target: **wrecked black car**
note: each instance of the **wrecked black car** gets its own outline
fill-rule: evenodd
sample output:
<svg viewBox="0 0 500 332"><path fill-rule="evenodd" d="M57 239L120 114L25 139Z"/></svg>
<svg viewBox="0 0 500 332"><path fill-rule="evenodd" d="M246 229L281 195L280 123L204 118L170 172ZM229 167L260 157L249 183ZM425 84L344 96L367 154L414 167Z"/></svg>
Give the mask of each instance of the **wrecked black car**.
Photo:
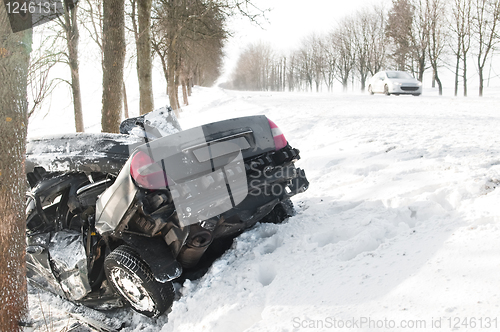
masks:
<svg viewBox="0 0 500 332"><path fill-rule="evenodd" d="M308 183L304 171L294 166L300 151L291 147L278 127L265 116L252 116L221 121L182 131L170 108L164 108L143 116L123 121L120 134L94 134L80 133L33 139L28 143L26 170L30 189L27 195L27 263L29 280L37 285L77 303L96 308L104 308L129 304L137 311L151 318L160 315L170 308L174 300L173 281L203 263L208 249L222 239L232 239L258 222L279 222L292 214L290 197L307 189Z"/></svg>

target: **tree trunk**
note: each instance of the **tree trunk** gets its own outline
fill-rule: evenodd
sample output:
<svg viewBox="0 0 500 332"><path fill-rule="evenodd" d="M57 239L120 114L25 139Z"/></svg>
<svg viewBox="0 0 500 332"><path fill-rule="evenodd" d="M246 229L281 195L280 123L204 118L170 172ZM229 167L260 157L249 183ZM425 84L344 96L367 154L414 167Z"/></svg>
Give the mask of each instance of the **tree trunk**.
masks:
<svg viewBox="0 0 500 332"><path fill-rule="evenodd" d="M180 108L178 97L178 84L176 81L177 57L175 50L176 43L174 39L170 44L171 46L167 55L167 71L168 75L167 80L167 93L168 91L170 105L175 112L176 110L176 115L179 115L177 110Z"/></svg>
<svg viewBox="0 0 500 332"><path fill-rule="evenodd" d="M454 94L456 97L458 94L458 84L459 70L460 56L458 52L457 54L456 62L455 77ZM459 51L460 53L460 50Z"/></svg>
<svg viewBox="0 0 500 332"><path fill-rule="evenodd" d="M152 67L151 44L151 14L152 0L142 0L137 1L138 9L138 34L136 42L137 48L137 71L139 84L140 100L140 114L142 115L150 112L154 110L154 105L152 83Z"/></svg>
<svg viewBox="0 0 500 332"><path fill-rule="evenodd" d="M282 86L282 91L285 91L286 89L286 81L287 65L286 60L287 60L285 56L284 60L283 69Z"/></svg>
<svg viewBox="0 0 500 332"><path fill-rule="evenodd" d="M484 78L483 67L479 67L478 69L479 79L479 96L481 97L483 96L484 82Z"/></svg>
<svg viewBox="0 0 500 332"><path fill-rule="evenodd" d="M464 57L463 60L463 78L464 96L466 97L468 92L467 91L467 64L466 57Z"/></svg>
<svg viewBox="0 0 500 332"><path fill-rule="evenodd" d="M32 29L26 30L13 34L4 6L0 4L0 142L0 213L0 300L2 308L0 312L0 331L16 332L21 331L20 322L25 319L27 311L27 293L25 255L25 203L26 179L24 168L27 128L27 79Z"/></svg>
<svg viewBox="0 0 500 332"><path fill-rule="evenodd" d="M129 114L128 104L126 88L125 82L123 82L123 98L124 114L124 118L127 119L130 117Z"/></svg>
<svg viewBox="0 0 500 332"><path fill-rule="evenodd" d="M423 77L425 69L425 60L421 59L420 58L419 65L418 80L421 82L423 82Z"/></svg>
<svg viewBox="0 0 500 332"><path fill-rule="evenodd" d="M365 75L361 75L361 91L364 92L365 92L366 86L366 82L367 74L363 74Z"/></svg>
<svg viewBox="0 0 500 332"><path fill-rule="evenodd" d="M182 79L181 81L183 96L183 101L184 105L188 106L189 105L188 98L187 88L186 79Z"/></svg>
<svg viewBox="0 0 500 332"><path fill-rule="evenodd" d="M342 80L343 92L347 92L348 88L348 77L347 77Z"/></svg>
<svg viewBox="0 0 500 332"><path fill-rule="evenodd" d="M442 83L438 75L438 71L436 69L434 72L434 81L437 82L438 86L439 95L441 96L443 92L442 85Z"/></svg>
<svg viewBox="0 0 500 332"><path fill-rule="evenodd" d="M102 116L101 123L103 132L118 133L121 118L123 79L123 72L125 57L125 41L124 18L124 0L107 0L103 2L104 27L103 25L104 61L103 84L102 107Z"/></svg>
<svg viewBox="0 0 500 332"><path fill-rule="evenodd" d="M72 5L70 8L65 0L64 5L64 12L66 39L68 50L68 58L72 81L71 84L74 108L75 128L77 132L84 132L84 127L81 92L79 76L79 57L78 53L79 33L77 19L78 4Z"/></svg>

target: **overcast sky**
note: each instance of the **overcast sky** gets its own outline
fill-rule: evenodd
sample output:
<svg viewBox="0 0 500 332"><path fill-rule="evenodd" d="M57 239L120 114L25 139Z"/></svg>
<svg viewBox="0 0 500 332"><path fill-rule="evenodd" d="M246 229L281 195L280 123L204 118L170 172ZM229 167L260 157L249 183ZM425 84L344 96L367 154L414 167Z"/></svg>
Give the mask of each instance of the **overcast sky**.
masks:
<svg viewBox="0 0 500 332"><path fill-rule="evenodd" d="M328 31L333 28L338 20L353 13L358 9L378 3L390 4L390 0L293 0L253 0L261 8L272 9L266 13L267 22L262 23L262 28L250 23L247 19L235 19L230 22L229 27L234 33L234 37L230 39L226 48L227 57L225 77L230 71L236 61L241 50L245 48L249 43L262 42L270 43L277 51L285 52L296 47L304 37L314 32L320 33Z"/></svg>

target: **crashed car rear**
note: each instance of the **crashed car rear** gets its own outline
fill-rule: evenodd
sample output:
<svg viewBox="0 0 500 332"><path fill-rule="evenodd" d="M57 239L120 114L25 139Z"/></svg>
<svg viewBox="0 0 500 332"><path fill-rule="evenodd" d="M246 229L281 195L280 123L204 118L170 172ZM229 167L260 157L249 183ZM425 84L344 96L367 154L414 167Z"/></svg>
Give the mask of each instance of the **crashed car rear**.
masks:
<svg viewBox="0 0 500 332"><path fill-rule="evenodd" d="M122 134L72 134L33 140L28 144L26 168L30 188L27 201L27 254L28 275L31 281L72 301L99 308L129 303L136 311L149 316L159 316L172 305L174 298L173 281L183 275L183 271L196 269L204 259L207 249L222 239L230 239L259 222L279 222L292 214L290 197L307 190L308 184L304 171L293 164L300 158L299 151L291 147L276 124L264 116L252 116L221 121L182 131L170 109L165 108L142 117L126 120L122 125Z"/></svg>

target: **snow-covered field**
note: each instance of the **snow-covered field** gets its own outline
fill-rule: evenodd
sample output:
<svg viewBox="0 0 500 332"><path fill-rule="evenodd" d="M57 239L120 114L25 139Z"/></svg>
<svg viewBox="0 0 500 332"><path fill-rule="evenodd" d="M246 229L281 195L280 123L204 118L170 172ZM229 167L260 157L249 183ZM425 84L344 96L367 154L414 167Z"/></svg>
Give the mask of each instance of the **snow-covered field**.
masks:
<svg viewBox="0 0 500 332"><path fill-rule="evenodd" d="M164 332L203 331L231 332L246 331L398 331L407 330L430 331L497 331L500 327L500 226L500 119L498 90L490 90L486 97L453 98L436 96L434 91L425 91L422 97L351 94L339 94L244 92L195 88L190 107L184 107L180 121L184 129L205 123L243 115L264 114L277 123L292 146L300 149L302 158L297 165L305 169L310 183L310 190L293 198L298 214L281 225L259 224L239 237L232 248L199 280L184 283L179 291L182 295L169 314L152 321L130 311L123 311L123 319L131 325L125 331L160 331ZM44 295L30 294L33 317L40 317L40 305L60 319L59 299ZM38 134L44 131L43 121L30 126Z"/></svg>

